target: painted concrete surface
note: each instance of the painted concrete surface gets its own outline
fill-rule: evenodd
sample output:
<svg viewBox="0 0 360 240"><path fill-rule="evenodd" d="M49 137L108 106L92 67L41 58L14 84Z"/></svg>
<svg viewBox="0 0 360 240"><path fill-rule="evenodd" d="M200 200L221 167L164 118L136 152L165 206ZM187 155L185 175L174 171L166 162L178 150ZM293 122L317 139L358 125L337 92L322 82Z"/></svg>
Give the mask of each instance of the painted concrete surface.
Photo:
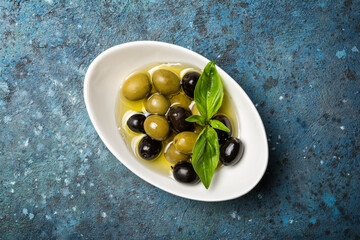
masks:
<svg viewBox="0 0 360 240"><path fill-rule="evenodd" d="M0 1L0 233L0 239L97 239L101 238L152 239L360 239L360 156L359 120L360 112L360 1L352 1L117 1L18 1ZM83 100L83 80L87 67L98 54L111 46L135 40L157 40L184 46L212 59L238 82L254 102L265 124L269 143L270 157L267 172L257 187L245 196L231 201L215 203L197 202L173 196L148 184L127 170L106 148L97 135L88 117Z"/></svg>

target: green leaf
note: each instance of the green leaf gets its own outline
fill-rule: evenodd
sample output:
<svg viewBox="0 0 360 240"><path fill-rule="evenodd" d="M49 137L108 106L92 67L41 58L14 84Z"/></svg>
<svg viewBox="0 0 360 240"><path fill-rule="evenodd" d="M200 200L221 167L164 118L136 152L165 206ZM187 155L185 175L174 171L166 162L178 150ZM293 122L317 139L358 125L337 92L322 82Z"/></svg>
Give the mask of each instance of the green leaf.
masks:
<svg viewBox="0 0 360 240"><path fill-rule="evenodd" d="M210 124L213 128L221 130L226 132L230 132L230 130L221 122L217 120L212 119L212 120L209 121Z"/></svg>
<svg viewBox="0 0 360 240"><path fill-rule="evenodd" d="M206 188L207 189L209 188L214 172L218 164L219 158L219 146L217 134L215 130L211 127L208 124L199 135L193 149L192 162L195 171Z"/></svg>
<svg viewBox="0 0 360 240"><path fill-rule="evenodd" d="M210 120L212 116L216 113L221 106L224 94L223 85L219 75L217 72L214 61L212 61L207 64L196 85L194 93L194 98L197 107L200 113L206 120L206 121Z"/></svg>
<svg viewBox="0 0 360 240"><path fill-rule="evenodd" d="M202 126L206 125L205 124L205 118L202 116L197 115L193 115L185 119L186 121L191 122L195 122Z"/></svg>

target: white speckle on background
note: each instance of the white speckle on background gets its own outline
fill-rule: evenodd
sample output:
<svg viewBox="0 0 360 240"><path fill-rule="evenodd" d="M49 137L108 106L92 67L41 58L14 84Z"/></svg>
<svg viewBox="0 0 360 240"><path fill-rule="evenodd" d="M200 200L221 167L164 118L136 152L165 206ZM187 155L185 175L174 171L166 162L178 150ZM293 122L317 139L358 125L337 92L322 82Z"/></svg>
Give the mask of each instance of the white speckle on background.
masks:
<svg viewBox="0 0 360 240"><path fill-rule="evenodd" d="M27 147L29 143L29 138L27 138L24 144L25 147Z"/></svg>
<svg viewBox="0 0 360 240"><path fill-rule="evenodd" d="M352 51L353 52L359 52L358 48L355 46L351 49Z"/></svg>
<svg viewBox="0 0 360 240"><path fill-rule="evenodd" d="M323 159L322 161L321 159L320 164L323 165L324 163Z"/></svg>
<svg viewBox="0 0 360 240"><path fill-rule="evenodd" d="M260 199L264 198L263 197L260 193L256 196Z"/></svg>
<svg viewBox="0 0 360 240"><path fill-rule="evenodd" d="M346 99L343 99L342 102L345 103L349 100Z"/></svg>
<svg viewBox="0 0 360 240"><path fill-rule="evenodd" d="M74 96L70 98L70 101L72 105L76 105L75 104L77 100L78 99Z"/></svg>
<svg viewBox="0 0 360 240"><path fill-rule="evenodd" d="M219 58L221 57L221 54L220 54L216 57Z"/></svg>
<svg viewBox="0 0 360 240"><path fill-rule="evenodd" d="M71 208L73 209L71 210L76 211L77 209L77 207L75 206Z"/></svg>
<svg viewBox="0 0 360 240"><path fill-rule="evenodd" d="M254 220L250 219L247 221L251 222Z"/></svg>
<svg viewBox="0 0 360 240"><path fill-rule="evenodd" d="M45 0L45 2L47 2L49 4L53 4L53 0Z"/></svg>
<svg viewBox="0 0 360 240"><path fill-rule="evenodd" d="M48 220L52 219L51 218L51 216L45 215L45 218Z"/></svg>
<svg viewBox="0 0 360 240"><path fill-rule="evenodd" d="M28 214L28 210L25 208L22 210L23 214L27 215Z"/></svg>
<svg viewBox="0 0 360 240"><path fill-rule="evenodd" d="M344 126L340 126L341 131L342 130L345 130L345 127Z"/></svg>
<svg viewBox="0 0 360 240"><path fill-rule="evenodd" d="M104 212L102 212L101 215L103 218L107 217L107 214Z"/></svg>
<svg viewBox="0 0 360 240"><path fill-rule="evenodd" d="M92 183L90 183L90 187L93 187L95 185Z"/></svg>
<svg viewBox="0 0 360 240"><path fill-rule="evenodd" d="M32 213L29 214L29 219L32 220L34 218L34 214Z"/></svg>
<svg viewBox="0 0 360 240"><path fill-rule="evenodd" d="M346 52L344 48L343 50L339 51L336 52L336 57L339 59L345 58L346 56Z"/></svg>
<svg viewBox="0 0 360 240"><path fill-rule="evenodd" d="M25 176L30 175L28 174L32 173L32 170L29 168L25 168L24 175Z"/></svg>
<svg viewBox="0 0 360 240"><path fill-rule="evenodd" d="M68 186L70 182L70 179L69 181L66 177L66 179L64 179L64 184L65 182L66 186Z"/></svg>
<svg viewBox="0 0 360 240"><path fill-rule="evenodd" d="M12 185L13 185L17 182L13 181L9 183L11 184Z"/></svg>
<svg viewBox="0 0 360 240"><path fill-rule="evenodd" d="M81 194L84 195L86 194L86 191L85 190L81 190Z"/></svg>
<svg viewBox="0 0 360 240"><path fill-rule="evenodd" d="M229 215L234 219L236 218L236 211L234 211Z"/></svg>
<svg viewBox="0 0 360 240"><path fill-rule="evenodd" d="M283 100L283 98L285 97L281 96L280 95L279 100Z"/></svg>
<svg viewBox="0 0 360 240"><path fill-rule="evenodd" d="M14 189L12 187L10 191L12 193L14 193Z"/></svg>
<svg viewBox="0 0 360 240"><path fill-rule="evenodd" d="M289 221L290 225L291 224L295 221L291 219Z"/></svg>

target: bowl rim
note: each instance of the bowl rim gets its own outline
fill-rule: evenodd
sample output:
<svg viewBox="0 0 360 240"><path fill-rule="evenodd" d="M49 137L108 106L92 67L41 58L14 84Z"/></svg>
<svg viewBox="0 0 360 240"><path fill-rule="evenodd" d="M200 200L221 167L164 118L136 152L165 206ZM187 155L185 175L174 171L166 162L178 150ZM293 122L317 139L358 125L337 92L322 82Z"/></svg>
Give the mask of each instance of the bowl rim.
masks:
<svg viewBox="0 0 360 240"><path fill-rule="evenodd" d="M225 75L235 83L237 90L242 92L248 105L256 111L254 115L261 124L257 125L262 127L260 130L265 137L265 141L266 161L259 177L247 190L242 192L239 194L235 194L229 197L225 197L218 196L211 199L207 199L182 195L172 189L168 189L162 186L159 186L150 179L146 179L125 161L123 161L117 157L116 150L111 147L102 131L99 128L98 122L96 121L95 112L90 103L90 81L95 69L99 62L108 55L112 54L113 52L124 48L141 45L157 46L175 48L177 49L204 59L209 62L210 60L198 53L184 47L166 42L146 40L139 41L135 41L123 43L109 48L99 54L90 64L86 72L84 80L84 87L83 91L85 104L90 119L97 133L107 149L127 168L134 174L148 183L164 191L183 198L205 202L216 202L232 200L243 196L253 190L263 177L267 169L269 157L269 151L265 128L259 113L250 98L238 83L229 75L216 64L216 67L220 75Z"/></svg>

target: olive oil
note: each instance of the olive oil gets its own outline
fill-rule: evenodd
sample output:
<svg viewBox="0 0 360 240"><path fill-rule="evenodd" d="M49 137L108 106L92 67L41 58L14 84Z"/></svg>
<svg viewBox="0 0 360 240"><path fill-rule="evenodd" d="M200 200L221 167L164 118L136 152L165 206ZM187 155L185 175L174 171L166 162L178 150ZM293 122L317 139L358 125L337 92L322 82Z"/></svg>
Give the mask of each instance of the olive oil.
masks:
<svg viewBox="0 0 360 240"><path fill-rule="evenodd" d="M173 164L169 163L164 156L164 151L172 140L176 134L172 132L165 141L162 142L163 146L162 151L156 159L149 161L142 159L137 152L137 146L139 142L145 134L136 133L130 130L126 124L129 117L136 113L144 113L146 116L150 114L146 112L145 105L146 99L142 99L137 101L131 101L125 98L121 93L121 89L120 88L117 100L115 114L117 126L128 147L132 150L136 157L144 164L162 174L172 177L171 167ZM139 69L128 76L138 73L145 73L151 79L152 74L155 70L164 69L171 71L177 75L181 79L188 71L195 71L201 74L201 70L187 64L179 63L157 63ZM233 131L232 136L238 136L238 131L237 117L231 103L232 101L231 96L228 95L226 89L224 89L224 97L222 105L218 112L227 116L232 124ZM151 94L155 93L156 91L153 85L152 86ZM194 100L190 104L189 108L190 110L194 104ZM185 94L182 89L180 94Z"/></svg>

